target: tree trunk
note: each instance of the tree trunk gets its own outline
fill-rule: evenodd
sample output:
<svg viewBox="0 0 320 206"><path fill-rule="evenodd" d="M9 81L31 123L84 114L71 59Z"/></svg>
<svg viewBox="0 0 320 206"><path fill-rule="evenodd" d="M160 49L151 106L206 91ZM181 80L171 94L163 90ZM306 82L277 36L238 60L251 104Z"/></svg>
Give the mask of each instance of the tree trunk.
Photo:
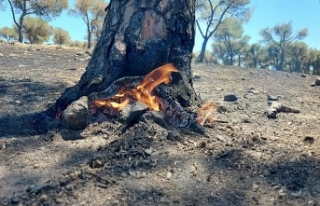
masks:
<svg viewBox="0 0 320 206"><path fill-rule="evenodd" d="M88 32L87 41L87 48L90 49L91 48L91 44L92 34L89 24L87 26L87 34Z"/></svg>
<svg viewBox="0 0 320 206"><path fill-rule="evenodd" d="M284 64L285 58L285 49L284 47L281 51L280 61L278 69L279 71L283 71Z"/></svg>
<svg viewBox="0 0 320 206"><path fill-rule="evenodd" d="M22 25L20 26L19 24L18 29L18 42L23 43L23 38Z"/></svg>
<svg viewBox="0 0 320 206"><path fill-rule="evenodd" d="M142 0L138 1L134 0L112 0L107 8L108 12L105 18L101 35L95 47L90 61L85 72L78 83L74 87L68 88L56 102L56 111L63 110L73 101L83 96L87 96L94 92L99 92L105 90L116 80L125 76L143 76L158 67L168 63L173 63L181 73L179 74L173 74L173 80L167 92L184 107L197 104L197 96L193 88L191 66L192 50L194 45L195 29L195 0Z"/></svg>
<svg viewBox="0 0 320 206"><path fill-rule="evenodd" d="M204 38L201 49L199 56L197 60L197 63L203 63L206 49L207 41L208 43L209 38Z"/></svg>

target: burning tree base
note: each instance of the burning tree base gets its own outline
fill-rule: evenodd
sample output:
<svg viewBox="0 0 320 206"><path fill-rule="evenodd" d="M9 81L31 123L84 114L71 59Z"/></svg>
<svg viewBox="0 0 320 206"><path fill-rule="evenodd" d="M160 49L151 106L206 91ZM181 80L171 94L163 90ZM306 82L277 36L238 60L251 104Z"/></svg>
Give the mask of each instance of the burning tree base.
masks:
<svg viewBox="0 0 320 206"><path fill-rule="evenodd" d="M141 77L126 77L119 79L104 91L89 95L88 100L88 110L87 123L100 123L105 121L112 122L117 121L121 114L121 110L128 104L134 104L138 101L146 105L146 107L142 107L133 114L134 118L139 119L141 115L149 109L160 112L158 116L162 114L164 125L176 128L185 128L195 123L204 124L206 121L213 122L212 113L218 108L212 103L206 103L201 109L199 113L193 111L189 111L181 107L178 102L174 101L167 92L165 87L162 83L168 84L170 81L170 76L172 72L179 72L172 64L167 64L152 71L143 78ZM68 115L69 110L67 109L63 116L68 125L74 128L80 128L77 126L72 126L75 120L85 126L80 118L83 118L83 110L80 110L78 117ZM133 121L124 121L130 125ZM78 106L79 103L74 103L74 106ZM86 103L81 103L79 105L83 105ZM83 101L83 98L79 100Z"/></svg>
<svg viewBox="0 0 320 206"><path fill-rule="evenodd" d="M186 108L199 106L200 98L193 88L191 64L195 35L195 1L191 0L138 1L130 0L126 1L118 0L112 0L108 6L108 12L103 24L101 35L97 42L86 70L76 85L65 90L55 103L55 112L60 116L67 107L82 96L88 97L88 123L94 122L115 121L119 119L120 112L125 105L138 101L146 105L150 110L157 111L164 115L168 125L174 127L187 127L193 123L204 123L208 114L197 113ZM169 83L172 71L172 84L167 86L160 83ZM216 106L205 107L209 111L213 111ZM163 69L152 71L156 68L163 65ZM74 120L72 116L68 119Z"/></svg>

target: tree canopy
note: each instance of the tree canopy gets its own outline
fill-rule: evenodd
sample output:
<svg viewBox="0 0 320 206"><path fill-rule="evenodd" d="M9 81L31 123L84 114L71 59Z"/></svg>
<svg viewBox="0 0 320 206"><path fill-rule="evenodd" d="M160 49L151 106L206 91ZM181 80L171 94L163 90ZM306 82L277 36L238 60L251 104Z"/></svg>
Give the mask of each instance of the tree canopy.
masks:
<svg viewBox="0 0 320 206"><path fill-rule="evenodd" d="M224 18L231 16L233 16L243 21L249 20L251 16L251 10L247 7L251 0L196 0L196 12L198 17L196 21L197 28L198 28L203 39L202 47L200 52L199 61L202 62L203 60L208 40L212 37L220 25ZM202 22L204 26L200 23Z"/></svg>
<svg viewBox="0 0 320 206"><path fill-rule="evenodd" d="M34 15L39 16L48 20L55 17L59 16L63 9L67 8L68 6L68 0L8 0L15 25L17 26L19 36L18 40L19 42L23 42L23 23L26 16L30 15ZM19 18L16 14L20 14Z"/></svg>
<svg viewBox="0 0 320 206"><path fill-rule="evenodd" d="M276 70L283 70L285 61L286 53L286 49L293 41L302 39L308 35L308 31L306 28L299 31L295 34L293 34L293 31L291 22L287 23L279 24L271 28L266 28L261 30L260 33L263 39L262 42L266 43L270 43L274 45L279 49L279 53L280 57L278 62L276 62L274 66Z"/></svg>
<svg viewBox="0 0 320 206"><path fill-rule="evenodd" d="M234 63L235 58L238 57L238 66L240 66L240 60L245 50L244 49L248 42L250 38L248 35L243 35L244 31L242 27L242 22L234 17L230 16L223 21L220 26L216 31L214 35L214 39L215 41L214 46L213 44L214 51L218 52L218 50L220 54L217 56L223 57L222 61L227 65L233 65ZM225 53L223 54L220 52L224 51ZM217 44L221 42L223 44ZM224 46L224 49L220 48ZM215 48L215 44L219 45L216 46Z"/></svg>
<svg viewBox="0 0 320 206"><path fill-rule="evenodd" d="M107 3L103 0L76 0L75 3L75 8L70 10L70 14L77 17L81 17L85 23L87 28L87 32L86 36L87 42L87 48L91 48L92 44L92 39L93 35L97 38L99 38L101 31L104 16L106 15L105 8L107 7Z"/></svg>
<svg viewBox="0 0 320 206"><path fill-rule="evenodd" d="M55 44L59 45L66 44L70 42L71 38L68 32L68 31L65 30L59 27L58 27L54 29L53 34L53 40Z"/></svg>
<svg viewBox="0 0 320 206"><path fill-rule="evenodd" d="M44 42L49 40L52 33L52 28L48 23L48 22L42 19L33 17L26 17L24 22L23 25L24 34L27 40L32 44L37 43L37 44L41 44Z"/></svg>

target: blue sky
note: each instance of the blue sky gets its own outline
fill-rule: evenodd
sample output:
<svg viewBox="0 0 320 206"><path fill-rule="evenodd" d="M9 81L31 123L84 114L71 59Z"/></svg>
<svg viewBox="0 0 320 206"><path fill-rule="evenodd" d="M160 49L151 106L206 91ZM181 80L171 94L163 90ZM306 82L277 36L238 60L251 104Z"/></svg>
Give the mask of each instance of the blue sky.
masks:
<svg viewBox="0 0 320 206"><path fill-rule="evenodd" d="M243 25L246 34L251 36L250 43L258 42L261 38L259 34L260 30L267 27L272 27L279 23L279 24L291 22L295 32L304 28L308 28L309 34L303 41L307 43L311 47L316 48L320 50L320 2L317 0L263 0L251 0L250 7L255 8L252 17L249 22ZM84 41L84 37L86 34L85 24L82 19L69 16L64 11L61 16L49 23L55 27L61 27L69 32L73 40L77 40ZM7 26L12 26L13 22L9 7L4 11L0 11L0 27ZM196 43L193 51L199 51L201 47L202 37L197 32L196 39ZM209 42L207 46L207 50L211 50L211 43ZM69 1L69 6L72 6L74 1Z"/></svg>

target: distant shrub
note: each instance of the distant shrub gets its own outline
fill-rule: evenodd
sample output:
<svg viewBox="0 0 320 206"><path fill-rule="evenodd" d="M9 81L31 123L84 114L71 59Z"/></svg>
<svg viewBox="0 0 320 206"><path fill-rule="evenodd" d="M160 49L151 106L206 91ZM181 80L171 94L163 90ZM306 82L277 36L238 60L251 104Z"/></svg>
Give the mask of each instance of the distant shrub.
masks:
<svg viewBox="0 0 320 206"><path fill-rule="evenodd" d="M33 17L26 17L24 21L23 26L24 34L27 40L32 44L37 43L37 44L41 44L46 41L49 41L50 37L52 33L52 28L47 22L42 19Z"/></svg>
<svg viewBox="0 0 320 206"><path fill-rule="evenodd" d="M81 42L81 41L76 40L74 41L70 41L68 45L68 46L72 47L85 48L86 47L86 43L85 42Z"/></svg>
<svg viewBox="0 0 320 206"><path fill-rule="evenodd" d="M18 35L15 29L14 28L6 27L2 27L4 28L0 28L0 37L4 38L5 40L9 42L10 41L16 40L18 39Z"/></svg>
<svg viewBox="0 0 320 206"><path fill-rule="evenodd" d="M53 40L55 44L60 45L69 43L71 39L69 34L68 31L61 29L63 28L58 27L54 29L53 36L54 39Z"/></svg>

